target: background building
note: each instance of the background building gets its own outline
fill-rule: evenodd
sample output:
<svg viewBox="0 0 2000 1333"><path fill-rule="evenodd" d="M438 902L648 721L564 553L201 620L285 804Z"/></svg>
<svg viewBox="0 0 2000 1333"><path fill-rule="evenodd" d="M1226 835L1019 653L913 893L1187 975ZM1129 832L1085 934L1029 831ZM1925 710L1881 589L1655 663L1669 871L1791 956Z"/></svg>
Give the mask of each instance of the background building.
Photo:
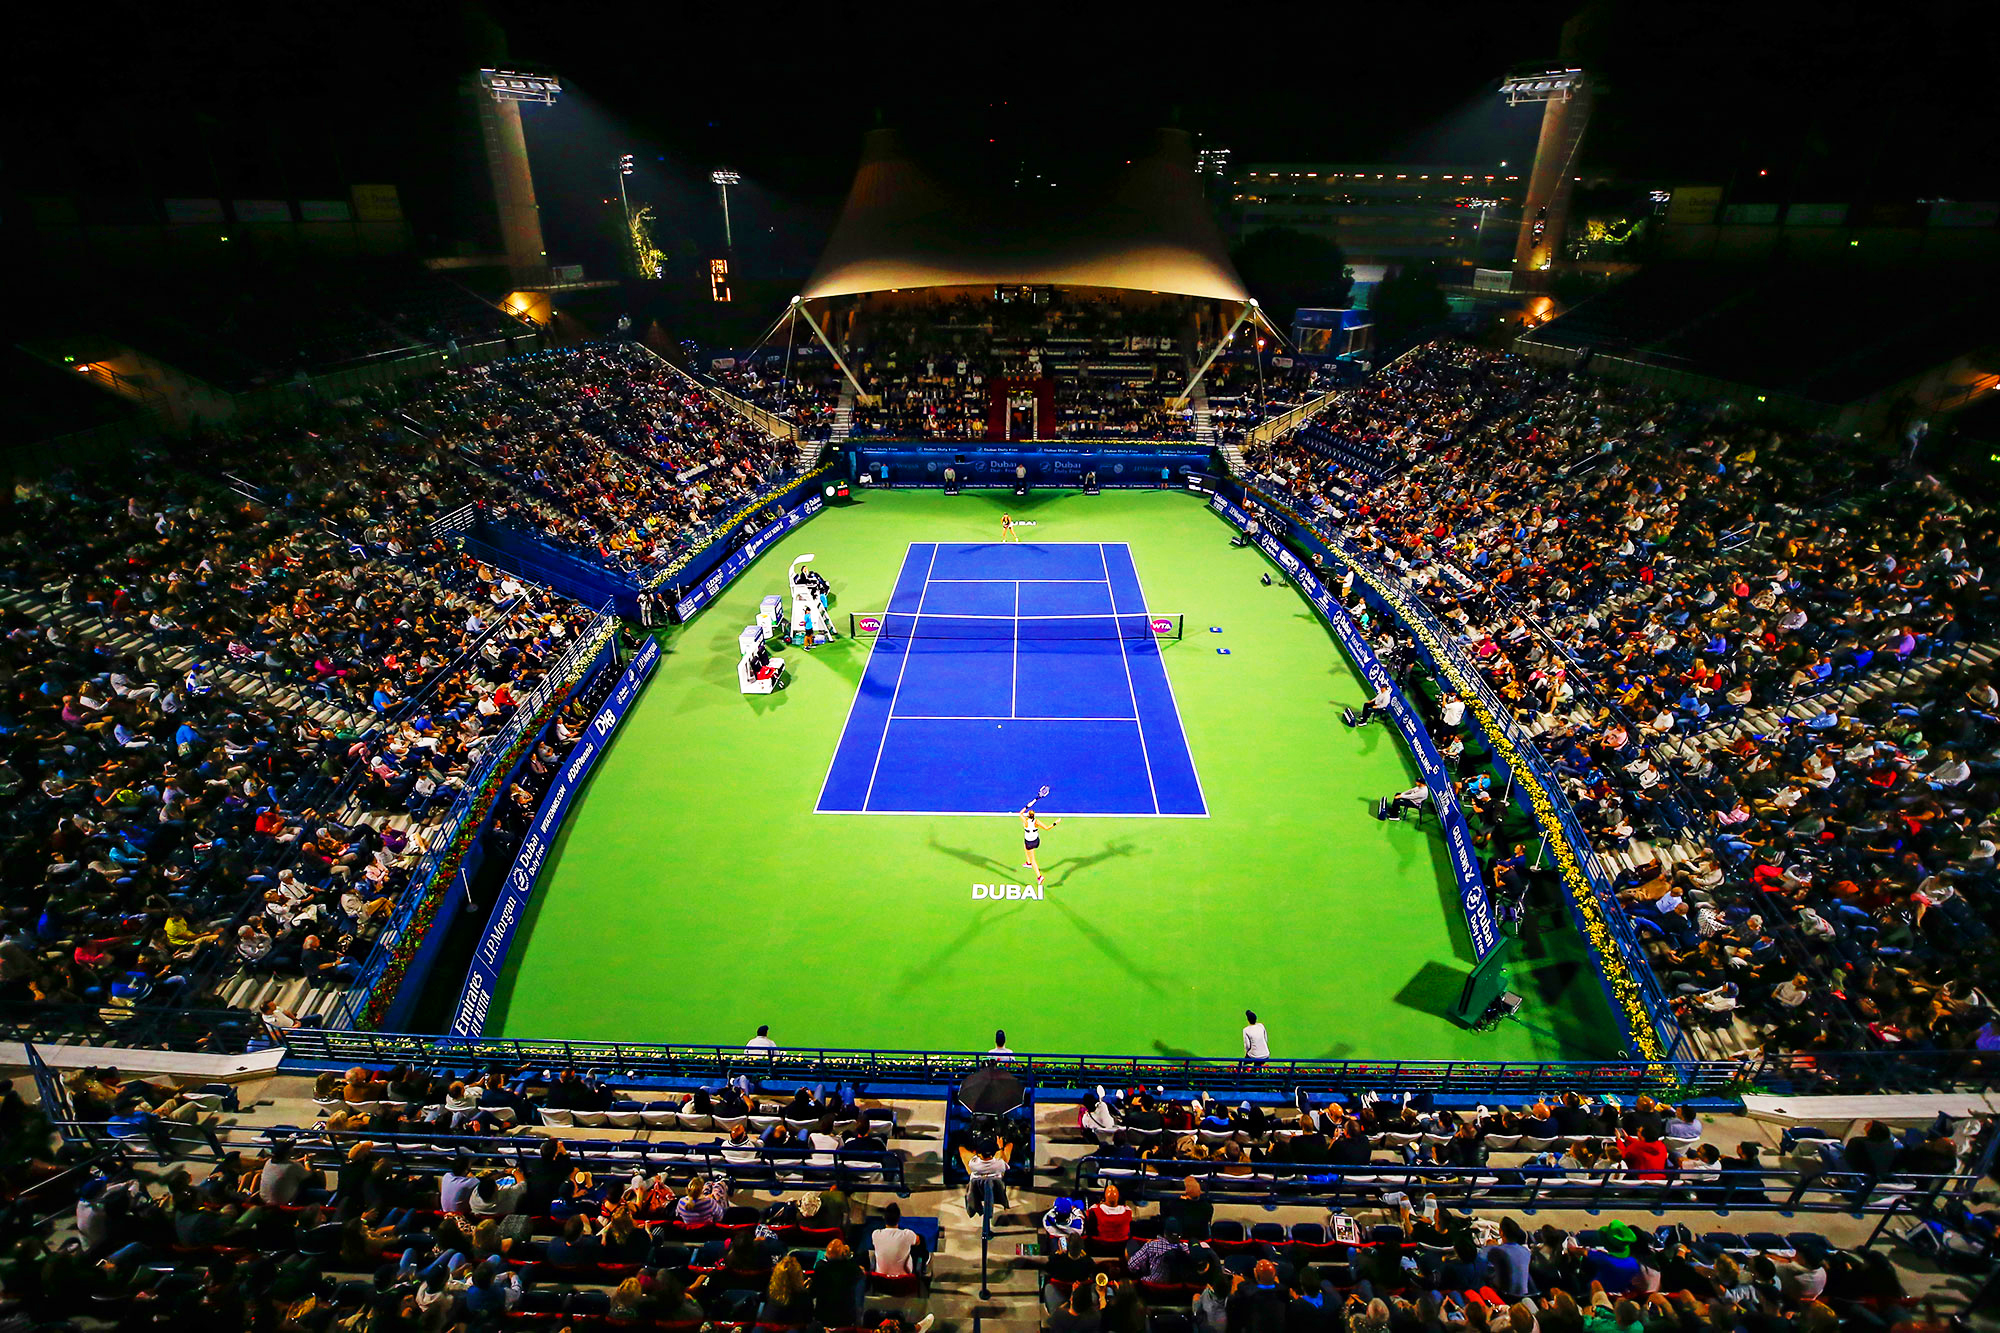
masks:
<svg viewBox="0 0 2000 1333"><path fill-rule="evenodd" d="M1337 163L1259 163L1248 164L1236 175L1225 215L1232 242L1264 228L1288 228L1323 237L1339 245L1362 282L1380 274L1367 272L1422 260L1465 266L1506 267L1520 223L1524 178L1512 165Z"/></svg>

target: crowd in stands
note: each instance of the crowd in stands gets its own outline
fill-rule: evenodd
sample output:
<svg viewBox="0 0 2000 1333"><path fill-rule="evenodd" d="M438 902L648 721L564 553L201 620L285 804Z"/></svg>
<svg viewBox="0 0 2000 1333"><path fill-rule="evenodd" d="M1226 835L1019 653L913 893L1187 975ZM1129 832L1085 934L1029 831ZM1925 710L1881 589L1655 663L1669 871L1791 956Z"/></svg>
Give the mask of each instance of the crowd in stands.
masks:
<svg viewBox="0 0 2000 1333"><path fill-rule="evenodd" d="M813 358L801 355L789 358L775 351L743 359L726 366L697 367L699 372L730 393L793 424L802 440L826 441L832 433L842 381L840 372L823 353Z"/></svg>
<svg viewBox="0 0 2000 1333"><path fill-rule="evenodd" d="M0 984L8 998L49 1004L209 1006L244 972L341 984L354 976L450 805L489 744L594 612L488 566L428 535L429 520L468 501L619 567L655 567L782 475L783 460L706 398L635 350L576 349L441 376L402 402L325 407L311 430L271 429L201 442L189 465L143 456L114 480L64 473L18 485L0 544L0 581L26 598L5 610L0 816L7 879ZM501 835L525 820L569 724L556 718L501 808Z"/></svg>
<svg viewBox="0 0 2000 1333"><path fill-rule="evenodd" d="M90 1163L74 1185L74 1239L30 1233L0 1257L5 1313L32 1321L89 1311L114 1327L349 1329L389 1333L506 1327L927 1331L934 1227L880 1196L901 1183L830 1165L858 1155L894 1160L895 1107L864 1105L851 1086L762 1088L741 1079L643 1102L602 1075L514 1066L431 1069L402 1065L319 1074L314 1124L224 1128L223 1153L180 1154L194 1127L245 1114L228 1084L186 1091L96 1068L70 1071L62 1086L77 1119L105 1117L131 1153ZM1418 1096L1295 1094L1292 1105L1176 1097L1138 1086L1083 1098L1076 1123L1098 1146L1045 1208L1030 1174L1003 1188L1010 1146L970 1143L960 1152L1006 1214L1037 1220L1037 1244L1014 1263L1039 1278L1042 1325L1054 1333L1749 1333L1945 1330L1935 1308L1910 1296L1895 1243L1842 1246L1813 1214L1748 1210L1778 1200L1802 1174L1878 1213L1884 1191L1917 1197L1983 1155L1991 1125L1946 1117L1899 1133L1869 1121L1844 1141L1808 1126L1787 1130L1770 1161L1753 1138L1719 1154L1704 1116L1651 1100L1552 1094L1515 1105L1454 1110ZM1627 1181L1633 1194L1593 1200L1590 1220L1540 1223L1509 1206L1505 1182L1547 1160L1551 1170ZM1988 1271L1997 1215L1953 1196L1924 1231L1977 1275ZM1289 1222L1252 1212L1259 1176L1291 1179ZM47 1138L47 1122L0 1089L0 1129ZM626 1139L565 1134L588 1124L685 1133ZM1438 1187L1397 1175L1419 1161L1438 1165Z"/></svg>
<svg viewBox="0 0 2000 1333"><path fill-rule="evenodd" d="M1185 1102L1138 1088L1084 1097L1078 1126L1099 1143L1090 1167L1099 1178L1196 1177L1215 1189L1268 1187L1275 1174L1309 1174L1321 1168L1357 1171L1387 1190L1472 1169L1484 1173L1489 1194L1498 1198L1533 1187L1542 1195L1624 1188L1697 1206L1740 1205L1781 1185L1777 1172L1794 1170L1853 1191L1891 1181L1927 1182L1954 1175L1978 1157L1977 1122L1944 1119L1897 1134L1844 1143L1815 1129L1789 1132L1783 1159L1767 1163L1756 1143L1741 1142L1727 1155L1703 1140L1704 1124L1691 1106L1670 1106L1643 1094L1629 1100L1552 1093L1520 1105L1460 1111L1434 1106L1428 1095L1389 1100L1370 1095L1316 1099L1301 1088L1295 1106L1279 1110L1250 1101L1232 1105L1202 1096Z"/></svg>
<svg viewBox="0 0 2000 1333"><path fill-rule="evenodd" d="M239 391L430 348L451 351L499 340L535 338L535 326L502 310L450 279L403 258L296 267L240 267L225 282L177 277L164 266L120 284L102 316L107 325L178 368L225 389Z"/></svg>
<svg viewBox="0 0 2000 1333"><path fill-rule="evenodd" d="M1554 371L1472 347L1427 346L1338 398L1313 424L1250 459L1260 487L1402 578L1434 608L1503 706L1532 731L1610 865L1662 979L1691 1023L1730 1029L1733 1046L2000 1048L1989 995L1997 982L1990 947L2000 795L2000 714L1992 682L1974 670L1905 678L1906 669L1995 632L1994 516L1930 479L1870 463L1843 445L1653 392Z"/></svg>
<svg viewBox="0 0 2000 1333"><path fill-rule="evenodd" d="M21 1241L3 1271L12 1308L45 1317L73 1311L83 1298L104 1318L160 1327L420 1330L491 1326L507 1316L592 1319L630 1326L859 1327L870 1292L920 1301L928 1248L895 1206L867 1207L865 1171L813 1170L819 1155L894 1157L882 1140L895 1119L890 1108L861 1109L846 1087L824 1096L809 1087L767 1099L733 1084L646 1106L649 1112L731 1130L701 1158L697 1144L667 1140L650 1146L678 1154L672 1167L657 1167L608 1140L503 1135L508 1125L616 1112L617 1091L592 1077L517 1069L435 1071L403 1066L322 1074L314 1091L326 1116L310 1129L276 1128L221 1158L157 1174L136 1163L100 1168L78 1191L75 1246ZM239 1108L222 1085L181 1115L183 1094L93 1068L65 1079L79 1119L107 1115L120 1137L171 1161L173 1131ZM744 1146L746 1120L772 1125ZM785 1168L784 1141L796 1143L792 1168ZM752 1188L775 1197L753 1204Z"/></svg>
<svg viewBox="0 0 2000 1333"><path fill-rule="evenodd" d="M1074 437L1192 438L1192 414L1166 404L1184 385L1191 316L1181 303L1149 306L1061 291L976 299L957 295L916 303L858 307L829 321L870 401L855 405L854 433L915 439L978 440L988 431L989 380L1049 381L1057 420L1021 424L1041 438ZM798 420L829 422L843 385L837 370L822 364L789 378L782 394L772 386L768 355L757 372L719 371L724 384Z"/></svg>
<svg viewBox="0 0 2000 1333"><path fill-rule="evenodd" d="M1485 1330L1644 1331L1889 1329L1906 1315L1901 1278L1881 1250L1842 1251L1817 1232L1694 1232L1683 1225L1606 1221L1581 1234L1441 1206L1426 1181L1398 1180L1394 1167L1426 1163L1497 1182L1545 1164L1571 1174L1627 1181L1652 1203L1665 1187L1685 1213L1744 1202L1770 1176L1753 1142L1725 1156L1704 1142L1702 1118L1640 1097L1628 1105L1569 1094L1520 1106L1463 1113L1429 1107L1429 1099L1299 1098L1282 1116L1252 1103L1180 1102L1134 1089L1084 1100L1079 1123L1101 1143L1089 1163L1102 1187L1097 1197L1061 1197L1041 1220L1050 1256L1044 1288L1045 1327L1065 1333L1173 1328L1191 1333L1262 1333L1266 1330ZM1898 1136L1877 1122L1846 1143L1803 1128L1786 1135L1787 1161L1858 1193L1887 1182L1919 1187L1977 1153L1978 1125L1942 1119ZM1317 1222L1248 1224L1216 1213L1261 1174L1332 1181L1335 1170L1357 1168L1382 1181L1376 1201L1396 1219L1366 1227L1342 1207ZM1974 1232L1991 1232L1991 1219L1973 1218Z"/></svg>
<svg viewBox="0 0 2000 1333"><path fill-rule="evenodd" d="M1275 364L1279 358L1267 355L1261 377L1255 360L1220 357L1204 376L1204 387L1215 431L1222 442L1236 442L1260 422L1299 407L1337 387L1342 382L1339 371L1331 366L1299 359L1286 365Z"/></svg>
<svg viewBox="0 0 2000 1333"><path fill-rule="evenodd" d="M19 487L0 554L4 582L39 599L7 611L4 789L7 876L5 986L11 998L54 1004L152 1003L199 1007L239 971L341 980L351 976L441 813L487 745L591 613L412 533L378 488L413 484L357 445L336 453L308 447L257 464L255 445L244 441L225 461L273 488L255 499L157 459L141 462L110 487L68 473Z"/></svg>
<svg viewBox="0 0 2000 1333"><path fill-rule="evenodd" d="M554 349L444 376L408 412L452 452L449 469L459 500L479 502L491 520L521 526L564 548L617 570L642 575L655 574L708 540L735 512L786 482L794 461L790 447L766 436L635 345Z"/></svg>

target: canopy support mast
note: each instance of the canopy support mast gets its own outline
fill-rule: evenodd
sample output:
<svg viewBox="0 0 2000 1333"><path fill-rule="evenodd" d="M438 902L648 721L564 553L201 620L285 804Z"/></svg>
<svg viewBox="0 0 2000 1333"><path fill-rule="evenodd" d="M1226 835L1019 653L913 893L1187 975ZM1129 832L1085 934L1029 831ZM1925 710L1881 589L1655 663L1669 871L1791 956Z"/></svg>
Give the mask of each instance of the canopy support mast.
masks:
<svg viewBox="0 0 2000 1333"><path fill-rule="evenodd" d="M817 321L812 317L802 298L794 296L791 307L808 325L821 344L829 353L855 392L857 402L865 405L873 403L874 399L865 392L846 361L824 332Z"/></svg>

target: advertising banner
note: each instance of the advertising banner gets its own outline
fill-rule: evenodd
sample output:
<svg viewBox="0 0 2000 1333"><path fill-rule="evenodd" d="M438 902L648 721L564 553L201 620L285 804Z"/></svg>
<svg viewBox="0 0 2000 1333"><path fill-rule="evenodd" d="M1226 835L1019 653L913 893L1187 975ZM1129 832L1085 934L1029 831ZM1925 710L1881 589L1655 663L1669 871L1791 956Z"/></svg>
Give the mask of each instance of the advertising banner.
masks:
<svg viewBox="0 0 2000 1333"><path fill-rule="evenodd" d="M540 804L536 817L520 847L477 946L453 1019L452 1036L479 1037L513 937L523 916L543 862L560 829L568 807L657 664L659 656L659 641L649 637L629 664L616 685L571 752Z"/></svg>
<svg viewBox="0 0 2000 1333"><path fill-rule="evenodd" d="M901 486L944 485L944 469L952 468L957 484L971 488L1014 485L1016 465L1025 467L1030 486L1075 486L1085 473L1096 473L1100 485L1152 487L1176 481L1182 470L1210 471L1214 451L1198 445L1161 445L1124 448L1113 445L1000 444L974 441L954 448L892 443L874 444L850 440L848 446L858 469L885 476L890 484Z"/></svg>
<svg viewBox="0 0 2000 1333"><path fill-rule="evenodd" d="M772 541L818 513L824 505L823 497L814 495L759 531L752 539L726 557L704 578L686 592L675 608L675 618L683 623L715 597L750 565Z"/></svg>
<svg viewBox="0 0 2000 1333"><path fill-rule="evenodd" d="M1422 721L1371 648L1359 627L1326 584L1260 523L1256 544L1277 562L1328 624L1370 688L1371 694L1387 686L1391 689L1390 717L1416 763L1440 821L1458 890L1462 912L1477 958L1484 959L1499 943L1498 925L1464 813L1459 804L1449 770ZM1246 532L1256 519L1218 493L1210 498L1210 507Z"/></svg>

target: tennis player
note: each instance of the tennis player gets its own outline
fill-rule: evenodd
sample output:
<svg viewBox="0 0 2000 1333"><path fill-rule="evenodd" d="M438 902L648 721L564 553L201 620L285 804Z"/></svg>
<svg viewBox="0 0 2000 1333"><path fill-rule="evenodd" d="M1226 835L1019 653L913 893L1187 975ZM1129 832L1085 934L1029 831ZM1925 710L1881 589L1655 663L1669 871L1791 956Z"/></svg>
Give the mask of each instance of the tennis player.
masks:
<svg viewBox="0 0 2000 1333"><path fill-rule="evenodd" d="M1018 542L1018 537L1016 533L1013 521L1009 515L1003 513L1000 521L1003 531L1003 539L1008 542Z"/></svg>
<svg viewBox="0 0 2000 1333"><path fill-rule="evenodd" d="M1041 832L1055 827L1061 823L1059 818L1049 822L1040 821L1031 807L1024 807L1020 812L1023 827L1025 847L1025 865L1035 871L1038 888L1043 882L1043 872L1038 863L1038 853Z"/></svg>

